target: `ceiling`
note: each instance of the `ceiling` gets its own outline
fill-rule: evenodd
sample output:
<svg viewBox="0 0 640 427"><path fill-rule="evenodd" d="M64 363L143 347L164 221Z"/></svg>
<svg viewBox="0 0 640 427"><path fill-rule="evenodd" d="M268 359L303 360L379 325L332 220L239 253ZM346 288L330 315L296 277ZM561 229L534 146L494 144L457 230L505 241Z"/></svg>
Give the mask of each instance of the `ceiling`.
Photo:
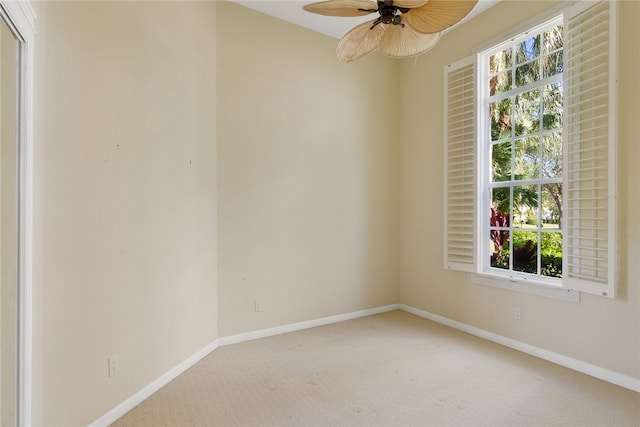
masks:
<svg viewBox="0 0 640 427"><path fill-rule="evenodd" d="M283 20L290 22L339 39L348 31L359 23L374 19L372 15L361 17L351 17L347 18L324 16L307 12L302 9L303 5L317 1L318 0L230 0L234 3ZM501 0L480 0L475 8L461 23L469 20L498 3Z"/></svg>

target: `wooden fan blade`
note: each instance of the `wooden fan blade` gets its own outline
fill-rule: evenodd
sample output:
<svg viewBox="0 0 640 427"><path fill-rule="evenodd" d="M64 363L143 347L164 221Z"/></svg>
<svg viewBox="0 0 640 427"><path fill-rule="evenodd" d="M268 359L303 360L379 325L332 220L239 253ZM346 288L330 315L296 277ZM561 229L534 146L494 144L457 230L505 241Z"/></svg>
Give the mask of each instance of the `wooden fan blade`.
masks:
<svg viewBox="0 0 640 427"><path fill-rule="evenodd" d="M375 50L379 45L387 29L386 24L379 24L372 28L371 27L376 20L373 20L359 25L350 30L339 42L336 51L338 58L341 62L352 62L365 56Z"/></svg>
<svg viewBox="0 0 640 427"><path fill-rule="evenodd" d="M387 56L395 58L403 58L416 56L427 51L437 44L441 33L427 34L417 32L407 25L404 28L399 25L391 25L387 30L381 42L380 47L381 52Z"/></svg>
<svg viewBox="0 0 640 427"><path fill-rule="evenodd" d="M422 6L428 2L430 0L394 0L393 5L398 7L405 8L416 8Z"/></svg>
<svg viewBox="0 0 640 427"><path fill-rule="evenodd" d="M475 6L478 0L430 0L422 6L412 9L408 12L402 15L403 22L409 25L418 32L427 34L432 33L438 33L462 20Z"/></svg>
<svg viewBox="0 0 640 427"><path fill-rule="evenodd" d="M377 11L377 4L375 1L363 0L327 0L325 1L317 2L303 6L303 10L313 13L329 16L335 16L348 17L363 16Z"/></svg>

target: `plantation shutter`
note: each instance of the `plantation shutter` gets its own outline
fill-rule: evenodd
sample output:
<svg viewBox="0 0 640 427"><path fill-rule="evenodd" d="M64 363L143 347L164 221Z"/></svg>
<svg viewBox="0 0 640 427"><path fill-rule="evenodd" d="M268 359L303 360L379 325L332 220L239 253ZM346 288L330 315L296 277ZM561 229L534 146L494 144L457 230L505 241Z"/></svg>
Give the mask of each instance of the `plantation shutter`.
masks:
<svg viewBox="0 0 640 427"><path fill-rule="evenodd" d="M616 1L581 2L565 12L565 65L564 78L565 96L564 139L565 143L564 166L564 198L563 287L615 298L616 245L615 241L616 201L616 114L615 85Z"/></svg>
<svg viewBox="0 0 640 427"><path fill-rule="evenodd" d="M476 181L475 176L476 160L476 60L474 56L449 65L445 68L445 169L444 238L445 268L472 272L476 271L475 241L476 219L475 209L476 191Z"/></svg>

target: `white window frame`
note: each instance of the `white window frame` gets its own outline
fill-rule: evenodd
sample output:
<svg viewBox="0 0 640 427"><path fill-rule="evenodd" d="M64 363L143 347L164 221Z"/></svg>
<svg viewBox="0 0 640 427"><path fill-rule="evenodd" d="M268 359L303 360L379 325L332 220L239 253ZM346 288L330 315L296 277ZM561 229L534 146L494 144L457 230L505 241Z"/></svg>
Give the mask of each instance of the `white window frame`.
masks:
<svg viewBox="0 0 640 427"><path fill-rule="evenodd" d="M551 9L544 14L527 21L508 33L474 50L476 54L445 67L445 204L445 237L445 269L471 272L473 282L480 284L576 302L580 301L580 291L615 298L616 242L615 216L616 206L616 125L615 121L617 56L616 52L617 10L615 2L601 1L583 1L568 7L564 4ZM526 40L529 30L538 28L563 15L566 35L568 20L592 8L608 8L608 49L609 77L607 98L610 121L606 138L601 140L608 146L608 175L605 182L609 196L607 207L607 248L606 283L594 283L588 280L568 280L566 270L567 255L563 254L563 277L560 283L542 278L495 274L484 270L479 257L486 260L488 227L479 211L487 199L486 188L482 167L486 160L475 135L476 167L473 171L475 181L472 189L476 202L472 210L474 234L469 240L452 242L452 236L460 236L462 231L449 221L449 217L456 214L457 205L451 201L451 195L454 190L452 177L459 181L459 175L469 171L456 170L456 162L450 163L451 150L450 131L457 128L449 114L449 76L457 72L460 67L473 64L475 77L475 94L473 101L475 108L475 127L479 135L488 132L488 125L477 107L482 105L483 85L486 90L486 79L478 75L480 54L502 44L515 41L519 36ZM467 256L461 264L451 246L460 247L466 245L473 248L473 257ZM567 218L569 209L565 207L563 214L563 253L566 245ZM564 83L566 100L567 76L567 42L565 38L565 64ZM567 184L566 175L563 171L563 193L570 191ZM567 144L566 117L563 132L563 146ZM582 248L573 249L580 256ZM467 208L465 215L470 214ZM571 185L579 185L572 181Z"/></svg>
<svg viewBox="0 0 640 427"><path fill-rule="evenodd" d="M486 261L490 256L486 238L489 234L490 228L484 213L489 212L491 204L489 190L487 183L490 172L489 168L490 162L490 141L486 139L490 132L488 123L490 118L486 108L489 102L488 74L478 72L478 105L482 107L478 109L478 121L480 130L478 140L478 172L477 176L478 184L477 205L481 210L477 217L483 220L477 229L478 234L477 241L479 242L477 250L480 260L478 268L480 274L488 276L497 276L512 283L523 283L547 286L551 288L562 288L562 279L540 276L508 270L501 271L490 267ZM515 45L530 38L532 33L538 33L546 27L562 23L562 15L557 15L551 19L544 21L537 25L533 26L530 30L515 37L510 37L504 42L484 51L478 55L478 70L488 70L488 57L510 46ZM538 81L541 87L545 86L545 81L557 81L557 76L547 79ZM533 89L529 87L523 90L519 88L513 89L509 93L525 92Z"/></svg>

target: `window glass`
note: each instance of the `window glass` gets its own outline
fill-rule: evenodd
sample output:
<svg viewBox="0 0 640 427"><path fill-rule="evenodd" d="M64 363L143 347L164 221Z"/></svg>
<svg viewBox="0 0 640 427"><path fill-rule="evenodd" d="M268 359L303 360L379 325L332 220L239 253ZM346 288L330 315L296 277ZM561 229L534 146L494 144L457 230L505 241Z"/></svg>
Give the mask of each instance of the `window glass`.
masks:
<svg viewBox="0 0 640 427"><path fill-rule="evenodd" d="M484 268L553 279L562 277L562 183L563 69L563 28L559 20L512 42L512 45L487 55L489 99L486 106L490 134L486 144L490 168L484 184L489 187L489 199L485 209L489 217L489 257Z"/></svg>

